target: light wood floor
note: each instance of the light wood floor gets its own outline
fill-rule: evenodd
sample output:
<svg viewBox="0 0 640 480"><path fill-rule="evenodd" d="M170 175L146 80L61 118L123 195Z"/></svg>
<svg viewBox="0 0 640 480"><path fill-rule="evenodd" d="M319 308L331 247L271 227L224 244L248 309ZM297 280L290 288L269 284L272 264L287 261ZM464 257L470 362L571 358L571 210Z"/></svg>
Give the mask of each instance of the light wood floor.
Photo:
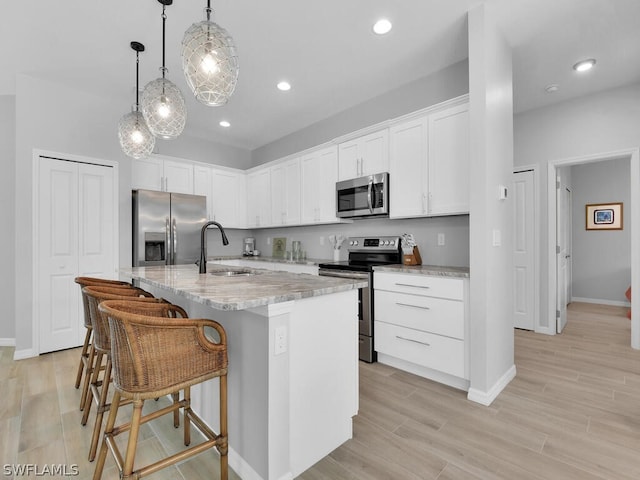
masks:
<svg viewBox="0 0 640 480"><path fill-rule="evenodd" d="M568 324L563 334L552 337L516 330L515 345L517 376L489 408L467 401L467 394L382 365L361 363L360 412L354 421L354 437L299 477L304 480L435 479L442 480L497 479L589 480L596 479L626 480L640 478L640 352L630 349L630 325L622 308L573 303L570 307ZM0 463L78 464L80 478L91 478L94 466L85 460L94 417L81 428L77 392L73 387L78 350L63 351L17 362L12 361L13 348L0 348ZM166 417L145 429L140 444L141 457L151 458L180 445L180 437ZM151 479L179 479L194 480L216 478L217 460L211 450L175 468L154 474ZM110 458L103 479L117 478Z"/></svg>

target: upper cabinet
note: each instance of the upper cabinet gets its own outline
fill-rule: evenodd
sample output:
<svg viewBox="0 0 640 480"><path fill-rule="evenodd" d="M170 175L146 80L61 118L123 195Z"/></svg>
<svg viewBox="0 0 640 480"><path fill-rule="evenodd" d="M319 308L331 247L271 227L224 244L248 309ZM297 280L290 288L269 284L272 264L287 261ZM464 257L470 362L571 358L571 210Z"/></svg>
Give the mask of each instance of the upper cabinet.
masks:
<svg viewBox="0 0 640 480"><path fill-rule="evenodd" d="M300 158L295 159L282 162L271 167L270 177L271 187L271 224L274 226L291 225L295 225L300 223L301 216L300 211L301 205L300 164Z"/></svg>
<svg viewBox="0 0 640 480"><path fill-rule="evenodd" d="M339 144L338 149L338 181L389 171L389 130L385 129L350 140Z"/></svg>
<svg viewBox="0 0 640 480"><path fill-rule="evenodd" d="M227 228L246 228L246 200L245 175L243 171L227 170L197 163L194 167L194 194L207 196L207 216L209 220L215 220Z"/></svg>
<svg viewBox="0 0 640 480"><path fill-rule="evenodd" d="M469 123L468 102L428 112L423 116L390 126L390 218L462 214L469 213Z"/></svg>
<svg viewBox="0 0 640 480"><path fill-rule="evenodd" d="M390 166L389 170L390 194L390 217L406 217L425 216L427 212L428 184L427 147L428 117L423 117L394 125L390 129Z"/></svg>
<svg viewBox="0 0 640 480"><path fill-rule="evenodd" d="M301 224L331 223L339 221L336 216L336 204L335 187L338 171L338 153L336 145L311 152L301 157L300 161L301 183Z"/></svg>
<svg viewBox="0 0 640 480"><path fill-rule="evenodd" d="M436 112L429 115L428 163L429 209L429 215L441 215L469 213L469 197L470 135L468 102Z"/></svg>
<svg viewBox="0 0 640 480"><path fill-rule="evenodd" d="M270 168L262 168L249 173L246 178L247 182L247 224L248 228L267 227L271 225L271 191Z"/></svg>
<svg viewBox="0 0 640 480"><path fill-rule="evenodd" d="M140 159L132 161L132 189L144 189L179 193L194 194L194 168L192 163L184 161L180 161L165 159L155 156L144 159Z"/></svg>

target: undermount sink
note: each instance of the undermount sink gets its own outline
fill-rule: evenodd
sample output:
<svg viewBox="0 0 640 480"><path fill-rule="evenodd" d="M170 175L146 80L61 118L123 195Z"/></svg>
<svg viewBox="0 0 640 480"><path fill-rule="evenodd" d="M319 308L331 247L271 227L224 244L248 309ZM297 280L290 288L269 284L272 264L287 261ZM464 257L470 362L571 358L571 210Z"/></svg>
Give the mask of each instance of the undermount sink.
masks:
<svg viewBox="0 0 640 480"><path fill-rule="evenodd" d="M227 277L236 276L245 276L254 275L257 273L251 270L216 270L218 271L214 271L210 272L211 275L220 276L229 276Z"/></svg>

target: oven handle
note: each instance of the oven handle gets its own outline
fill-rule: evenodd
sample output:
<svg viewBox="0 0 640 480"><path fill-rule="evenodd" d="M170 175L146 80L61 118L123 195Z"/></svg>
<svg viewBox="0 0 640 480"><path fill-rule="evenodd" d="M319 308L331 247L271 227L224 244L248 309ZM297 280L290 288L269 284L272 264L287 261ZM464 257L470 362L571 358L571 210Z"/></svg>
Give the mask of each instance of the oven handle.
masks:
<svg viewBox="0 0 640 480"><path fill-rule="evenodd" d="M370 179L368 184L367 195L367 200L369 209L372 214L373 212L373 202L372 198L373 190L373 183L374 185L373 179Z"/></svg>
<svg viewBox="0 0 640 480"><path fill-rule="evenodd" d="M326 276L339 278L356 279L362 279L369 280L369 273L356 273L352 271L344 271L328 269L319 269L318 274L320 276Z"/></svg>

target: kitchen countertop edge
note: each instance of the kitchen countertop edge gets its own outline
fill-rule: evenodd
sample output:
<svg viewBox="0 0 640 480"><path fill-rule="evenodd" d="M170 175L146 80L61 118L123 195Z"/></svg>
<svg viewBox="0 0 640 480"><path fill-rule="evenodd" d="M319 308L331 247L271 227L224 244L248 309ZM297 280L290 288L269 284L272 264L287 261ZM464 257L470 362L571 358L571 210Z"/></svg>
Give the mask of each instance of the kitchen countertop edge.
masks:
<svg viewBox="0 0 640 480"><path fill-rule="evenodd" d="M342 279L276 271L265 271L259 275L244 277L241 282L236 279L237 290L242 292L242 298L229 299L226 291L216 297L216 293L220 289L221 283L212 283L203 287L195 266L171 266L169 267L149 267L123 268L119 269L119 275L167 290L186 299L224 311L239 311L274 304L331 294L365 287L367 283L360 280ZM248 294L253 281L258 286L261 278L277 279L279 284L273 286L274 290L285 288L282 284L289 285L292 291L288 291L284 293L263 293L254 295ZM174 273L176 277L181 277L180 285L172 285L167 278L166 272ZM307 277L301 282L300 277ZM163 278L155 278L160 276L161 271Z"/></svg>
<svg viewBox="0 0 640 480"><path fill-rule="evenodd" d="M469 278L470 274L470 267L431 266L433 265L400 265L388 265L374 266L374 272L388 272L410 274L436 276L462 278Z"/></svg>

